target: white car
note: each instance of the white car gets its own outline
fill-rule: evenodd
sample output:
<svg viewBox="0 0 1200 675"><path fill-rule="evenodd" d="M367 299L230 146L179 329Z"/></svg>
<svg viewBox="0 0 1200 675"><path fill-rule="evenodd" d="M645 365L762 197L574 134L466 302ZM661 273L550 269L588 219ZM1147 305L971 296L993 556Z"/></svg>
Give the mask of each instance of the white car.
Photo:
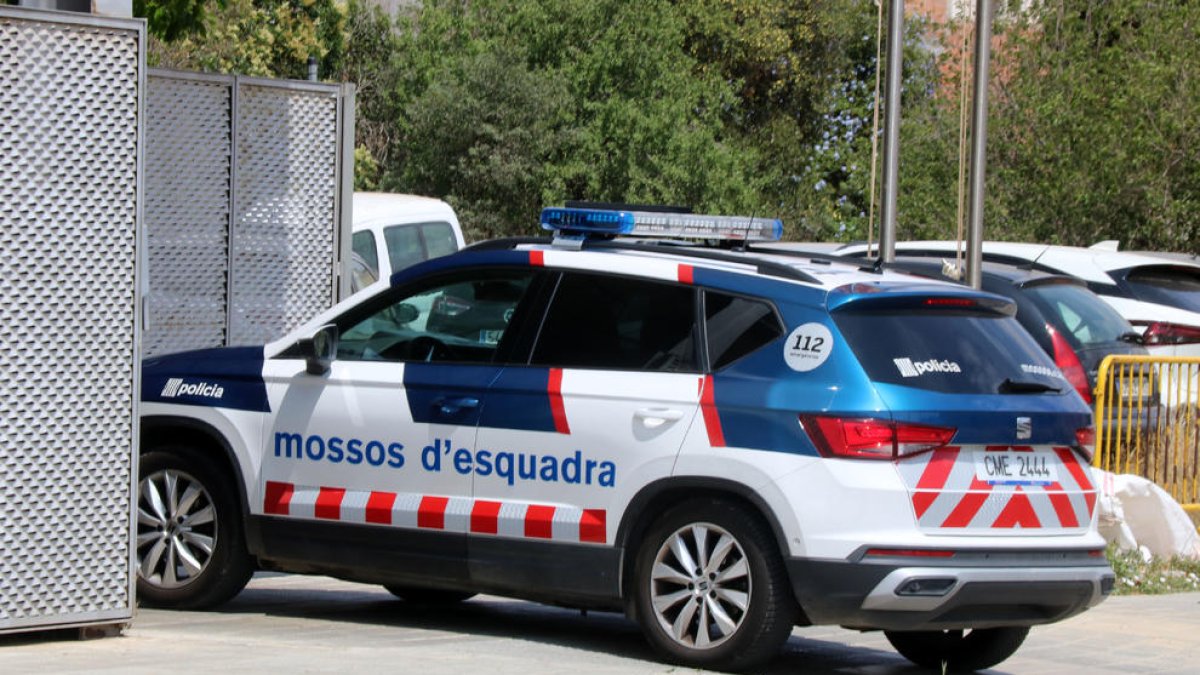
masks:
<svg viewBox="0 0 1200 675"><path fill-rule="evenodd" d="M466 244L457 216L451 206L442 200L406 194L355 192L353 196L351 291L356 292L379 279L389 278L396 272L425 260L455 252Z"/></svg>
<svg viewBox="0 0 1200 675"><path fill-rule="evenodd" d="M1040 244L997 242L983 242L983 256L985 260L1030 266L1034 269L1073 276L1087 281L1088 287L1111 305L1142 334L1145 345L1153 356L1200 356L1200 263L1182 257L1117 251L1115 242L1103 242L1088 248ZM896 250L906 255L923 255L952 258L961 244L953 241L914 241L897 243ZM865 256L866 245L852 245L838 249L835 254L841 256Z"/></svg>
<svg viewBox="0 0 1200 675"><path fill-rule="evenodd" d="M779 220L588 209L546 209L542 220L556 238L493 240L405 269L323 313L285 338L270 344L166 355L143 362L137 554L139 602L179 608L213 607L239 592L255 568L328 575L380 585L408 602L451 603L485 592L581 608L627 612L662 657L692 668L755 669L776 654L795 626L821 624L882 631L903 656L930 669L973 670L997 664L1018 649L1030 627L1064 619L1102 602L1115 583L1097 527L1097 483L1089 467L1094 439L1091 411L1016 318L1012 300L965 287L845 262L760 251L745 240L782 234ZM719 233L741 245L733 250L680 244L679 237L712 239ZM616 235L668 237L667 243L613 240Z"/></svg>

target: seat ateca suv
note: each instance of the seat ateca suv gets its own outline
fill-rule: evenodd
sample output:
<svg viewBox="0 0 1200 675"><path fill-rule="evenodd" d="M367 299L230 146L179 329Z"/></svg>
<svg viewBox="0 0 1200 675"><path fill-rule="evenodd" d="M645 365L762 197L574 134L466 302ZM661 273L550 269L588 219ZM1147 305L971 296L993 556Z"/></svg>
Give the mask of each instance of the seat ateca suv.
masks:
<svg viewBox="0 0 1200 675"><path fill-rule="evenodd" d="M1096 528L1096 489L1089 466L1092 414L1052 361L1015 319L1012 300L946 283L806 256L756 250L755 242L780 236L779 221L648 212L548 208L541 219L554 238L491 241L402 270L269 345L182 353L147 360L143 366L138 544L140 598L149 605L211 607L237 594L255 568L322 574L379 585L408 602L454 602L485 592L574 607L624 611L665 659L693 667L747 670L771 658L796 626L827 624L884 632L899 652L920 665L972 670L1001 662L1018 648L1030 627L1067 618L1104 600L1114 579ZM734 239L724 247L681 244L681 240Z"/></svg>

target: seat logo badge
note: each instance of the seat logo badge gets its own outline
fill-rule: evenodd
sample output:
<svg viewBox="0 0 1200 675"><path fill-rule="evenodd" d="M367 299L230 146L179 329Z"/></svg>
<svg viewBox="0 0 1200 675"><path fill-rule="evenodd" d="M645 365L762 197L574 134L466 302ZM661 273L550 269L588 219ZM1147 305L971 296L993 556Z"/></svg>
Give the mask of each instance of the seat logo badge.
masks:
<svg viewBox="0 0 1200 675"><path fill-rule="evenodd" d="M1029 440L1032 436L1032 420L1028 417L1016 417L1016 438L1019 440Z"/></svg>

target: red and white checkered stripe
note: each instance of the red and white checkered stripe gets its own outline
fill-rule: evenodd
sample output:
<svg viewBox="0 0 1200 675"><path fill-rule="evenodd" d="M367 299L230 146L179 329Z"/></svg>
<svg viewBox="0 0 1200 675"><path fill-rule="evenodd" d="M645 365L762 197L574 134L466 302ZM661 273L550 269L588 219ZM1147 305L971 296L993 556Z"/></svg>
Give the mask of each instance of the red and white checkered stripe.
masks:
<svg viewBox="0 0 1200 675"><path fill-rule="evenodd" d="M986 451L1052 452L1059 462L1058 481L1047 485L992 485L977 478L971 452L958 447L946 447L899 463L898 467L909 490L919 528L946 531L1018 529L1078 529L1088 527L1095 507L1096 491L1085 467L1071 449L1064 447L1044 448L996 446L986 447Z"/></svg>
<svg viewBox="0 0 1200 675"><path fill-rule="evenodd" d="M345 489L334 487L299 486L289 483L269 481L265 485L263 511L268 515L427 530L575 543L606 543L606 511L601 509L583 509L559 505L547 505L453 497Z"/></svg>

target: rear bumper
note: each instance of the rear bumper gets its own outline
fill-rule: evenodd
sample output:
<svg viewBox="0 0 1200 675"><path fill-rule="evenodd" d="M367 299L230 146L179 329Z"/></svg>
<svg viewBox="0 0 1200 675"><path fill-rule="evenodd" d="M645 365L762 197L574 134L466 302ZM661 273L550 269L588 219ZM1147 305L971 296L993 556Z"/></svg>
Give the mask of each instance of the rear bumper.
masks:
<svg viewBox="0 0 1200 675"><path fill-rule="evenodd" d="M836 561L793 558L787 562L794 592L809 621L814 624L835 624L853 628L899 630L965 629L1005 626L1032 626L1062 620L1100 603L1111 590L1116 577L1103 558L1090 558L1085 552L1055 554L1005 554L998 556L985 553L955 554L959 560L933 561L862 560Z"/></svg>

